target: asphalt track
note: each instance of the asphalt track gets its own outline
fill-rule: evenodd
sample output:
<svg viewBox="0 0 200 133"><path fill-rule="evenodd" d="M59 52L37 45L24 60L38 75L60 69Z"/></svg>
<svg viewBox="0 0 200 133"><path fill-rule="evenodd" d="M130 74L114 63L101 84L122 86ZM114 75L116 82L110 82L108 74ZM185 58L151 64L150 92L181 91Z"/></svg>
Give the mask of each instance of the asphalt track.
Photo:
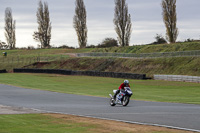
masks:
<svg viewBox="0 0 200 133"><path fill-rule="evenodd" d="M141 101L137 101L131 100L127 107L118 106L112 107L109 104L109 98L104 98L67 94L45 91L28 89L16 87L5 85L0 84L0 105L10 106L17 107L22 107L36 109L49 112L54 112L58 113L71 114L99 118L117 120L132 123L162 126L193 131L200 132L200 105L185 104L171 103L151 102Z"/></svg>

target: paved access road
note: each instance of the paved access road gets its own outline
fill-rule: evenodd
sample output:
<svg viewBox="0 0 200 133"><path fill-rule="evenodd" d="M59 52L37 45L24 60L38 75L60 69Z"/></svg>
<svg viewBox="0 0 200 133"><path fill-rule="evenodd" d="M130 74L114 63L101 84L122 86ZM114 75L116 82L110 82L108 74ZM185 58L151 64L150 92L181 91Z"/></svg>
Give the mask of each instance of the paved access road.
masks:
<svg viewBox="0 0 200 133"><path fill-rule="evenodd" d="M121 120L135 123L134 122L150 124L155 124L188 129L195 130L200 133L200 105L181 104L171 103L152 102L138 101L131 100L127 107L118 106L112 107L109 104L109 98L101 98L97 97L81 96L69 94L65 94L53 92L27 89L5 85L0 85L0 105L19 107L32 108L47 111L61 113L80 115L87 116L102 118L106 118L110 119Z"/></svg>

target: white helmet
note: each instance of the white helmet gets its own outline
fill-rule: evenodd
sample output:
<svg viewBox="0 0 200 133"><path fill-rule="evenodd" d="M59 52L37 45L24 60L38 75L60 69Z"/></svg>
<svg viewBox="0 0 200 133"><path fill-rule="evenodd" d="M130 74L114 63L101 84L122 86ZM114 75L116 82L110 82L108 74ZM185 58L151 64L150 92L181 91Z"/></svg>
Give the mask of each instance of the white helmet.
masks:
<svg viewBox="0 0 200 133"><path fill-rule="evenodd" d="M128 80L124 80L124 83L127 87L129 85L129 81Z"/></svg>

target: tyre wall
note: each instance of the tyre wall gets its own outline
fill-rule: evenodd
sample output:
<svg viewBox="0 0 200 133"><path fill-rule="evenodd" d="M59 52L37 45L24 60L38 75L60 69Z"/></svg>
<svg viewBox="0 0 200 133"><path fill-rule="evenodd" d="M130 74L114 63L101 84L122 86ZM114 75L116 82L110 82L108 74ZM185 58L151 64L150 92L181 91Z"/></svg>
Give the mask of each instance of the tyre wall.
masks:
<svg viewBox="0 0 200 133"><path fill-rule="evenodd" d="M145 74L141 74L125 73L109 72L90 71L75 71L71 70L57 69L23 69L17 68L12 70L14 71L12 72L19 73L42 73L55 74L72 75L78 75L91 76L108 77L119 78L136 79L146 79L146 75Z"/></svg>
<svg viewBox="0 0 200 133"><path fill-rule="evenodd" d="M7 73L6 69L2 70L0 70L0 73Z"/></svg>

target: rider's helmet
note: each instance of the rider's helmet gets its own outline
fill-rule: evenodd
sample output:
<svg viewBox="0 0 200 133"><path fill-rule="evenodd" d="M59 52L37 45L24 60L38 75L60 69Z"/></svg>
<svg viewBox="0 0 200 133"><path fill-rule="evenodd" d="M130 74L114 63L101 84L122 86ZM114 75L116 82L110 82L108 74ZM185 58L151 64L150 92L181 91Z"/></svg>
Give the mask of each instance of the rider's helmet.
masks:
<svg viewBox="0 0 200 133"><path fill-rule="evenodd" d="M124 80L124 85L127 86L129 85L129 81L128 80Z"/></svg>

